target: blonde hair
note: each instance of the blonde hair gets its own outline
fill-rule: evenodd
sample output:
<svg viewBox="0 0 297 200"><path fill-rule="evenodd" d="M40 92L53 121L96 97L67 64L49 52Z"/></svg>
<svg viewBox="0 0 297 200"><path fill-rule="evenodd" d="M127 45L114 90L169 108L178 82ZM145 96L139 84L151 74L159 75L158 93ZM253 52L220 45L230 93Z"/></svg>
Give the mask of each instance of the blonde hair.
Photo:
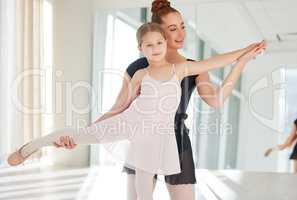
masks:
<svg viewBox="0 0 297 200"><path fill-rule="evenodd" d="M166 38L166 36L164 31L160 25L156 23L150 22L148 23L146 23L140 26L137 31L136 38L137 36L138 46L140 47L143 41L142 40L143 36L149 32L157 32L161 34L164 38L165 40Z"/></svg>

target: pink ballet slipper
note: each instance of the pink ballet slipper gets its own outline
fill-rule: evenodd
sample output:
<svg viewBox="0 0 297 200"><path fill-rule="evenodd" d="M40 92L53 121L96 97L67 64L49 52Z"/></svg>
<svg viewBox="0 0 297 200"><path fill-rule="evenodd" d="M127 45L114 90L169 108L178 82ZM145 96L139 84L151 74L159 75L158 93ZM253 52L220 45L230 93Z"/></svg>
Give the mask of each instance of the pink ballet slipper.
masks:
<svg viewBox="0 0 297 200"><path fill-rule="evenodd" d="M23 156L21 152L25 146L26 146L30 143L28 143L24 145L18 149L18 150L11 154L9 156L7 159L8 164L11 166L16 166L21 164L29 157L38 150L34 151L28 155L27 156Z"/></svg>

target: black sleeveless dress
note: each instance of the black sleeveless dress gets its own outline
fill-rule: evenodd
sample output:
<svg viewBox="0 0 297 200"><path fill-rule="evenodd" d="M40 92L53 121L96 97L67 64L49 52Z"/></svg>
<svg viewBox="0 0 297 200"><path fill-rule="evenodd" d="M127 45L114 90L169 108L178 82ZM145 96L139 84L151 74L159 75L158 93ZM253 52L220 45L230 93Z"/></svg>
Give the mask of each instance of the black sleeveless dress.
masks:
<svg viewBox="0 0 297 200"><path fill-rule="evenodd" d="M189 135L189 130L185 125L184 121L187 117L186 110L188 106L191 95L196 86L195 80L198 75L190 76L184 78L181 83L182 92L181 95L181 100L177 111L175 117L175 134L178 148L179 156L180 161L181 173L172 175L165 176L165 182L172 185L185 184L195 184L196 182L194 161L193 160L192 149L190 140ZM130 64L126 70L126 71L131 78L137 70L145 68L149 65L146 58L143 57ZM127 167L123 167L123 171L129 174L135 174L135 170L131 169ZM188 59L190 61L194 61L189 59Z"/></svg>
<svg viewBox="0 0 297 200"><path fill-rule="evenodd" d="M297 160L297 143L295 143L295 145L291 154L290 157L291 160ZM294 123L297 128L297 118L294 122Z"/></svg>

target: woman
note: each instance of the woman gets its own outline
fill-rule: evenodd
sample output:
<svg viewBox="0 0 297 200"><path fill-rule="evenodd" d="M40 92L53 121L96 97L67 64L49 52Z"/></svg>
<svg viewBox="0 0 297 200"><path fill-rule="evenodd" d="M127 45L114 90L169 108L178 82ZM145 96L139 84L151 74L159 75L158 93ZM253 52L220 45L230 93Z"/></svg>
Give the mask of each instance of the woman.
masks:
<svg viewBox="0 0 297 200"><path fill-rule="evenodd" d="M175 117L175 131L181 166L181 173L176 175L165 176L168 190L170 194L171 200L179 200L184 199L191 200L195 200L194 185L196 183L195 170L190 139L188 134L189 130L185 125L184 121L187 117L186 111L191 95L195 88L201 97L209 106L219 108L231 93L243 69L244 68L233 68L230 73L223 82L222 87L217 87L211 82L207 72L199 75L189 76L184 78L181 83L182 91L181 101ZM152 4L152 21L161 25L165 32L168 44L167 51L166 60L171 63L180 63L189 60L180 54L177 50L183 48L185 36L185 24L180 12L170 6L170 2L166 0L155 0ZM101 116L97 121L105 119L117 114L120 108L124 103L128 94L128 85L130 80L137 71L148 66L148 61L144 58L140 58L128 66L124 78L121 89L115 102L110 111ZM220 65L227 65L233 63L241 56L260 43L256 43L242 49L213 57L209 62L214 62ZM135 182L135 171L125 167L124 171L128 173L128 200L136 200L137 198L134 184ZM75 144L69 137L65 137L56 142L56 147L74 148Z"/></svg>
<svg viewBox="0 0 297 200"><path fill-rule="evenodd" d="M293 162L293 172L296 173L297 173L297 145L296 141L297 137L297 119L295 119L295 120L292 127L290 135L288 137L284 143L276 146L272 148L267 149L264 155L265 157L269 156L272 152L272 151L279 150L279 151L283 150L287 148L289 148L295 143L293 150L290 156L290 160L294 161Z"/></svg>

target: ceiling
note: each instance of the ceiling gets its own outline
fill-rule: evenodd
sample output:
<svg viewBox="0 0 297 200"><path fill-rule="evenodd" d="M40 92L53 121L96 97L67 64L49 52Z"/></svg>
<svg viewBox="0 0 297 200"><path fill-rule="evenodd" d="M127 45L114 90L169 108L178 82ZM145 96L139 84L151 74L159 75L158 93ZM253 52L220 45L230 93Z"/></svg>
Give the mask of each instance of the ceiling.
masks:
<svg viewBox="0 0 297 200"><path fill-rule="evenodd" d="M195 16L195 21L194 23L202 37L212 43L215 47L221 51L226 51L241 47L250 43L264 39L268 41L268 52L283 51L297 51L297 0L176 0L172 1L173 5L192 8L186 11L182 10L183 15L188 16ZM108 2L100 0L94 0L95 6L99 8L130 7L149 7L152 1L144 0L133 1L129 0L109 0Z"/></svg>
<svg viewBox="0 0 297 200"><path fill-rule="evenodd" d="M196 20L197 27L204 37L213 42L214 46L223 51L231 50L235 48L239 48L252 42L264 39L268 41L268 49L270 52L281 51L297 51L297 1L291 0L256 0L242 1L238 0L233 1L229 0L206 0L204 1L197 1Z"/></svg>

